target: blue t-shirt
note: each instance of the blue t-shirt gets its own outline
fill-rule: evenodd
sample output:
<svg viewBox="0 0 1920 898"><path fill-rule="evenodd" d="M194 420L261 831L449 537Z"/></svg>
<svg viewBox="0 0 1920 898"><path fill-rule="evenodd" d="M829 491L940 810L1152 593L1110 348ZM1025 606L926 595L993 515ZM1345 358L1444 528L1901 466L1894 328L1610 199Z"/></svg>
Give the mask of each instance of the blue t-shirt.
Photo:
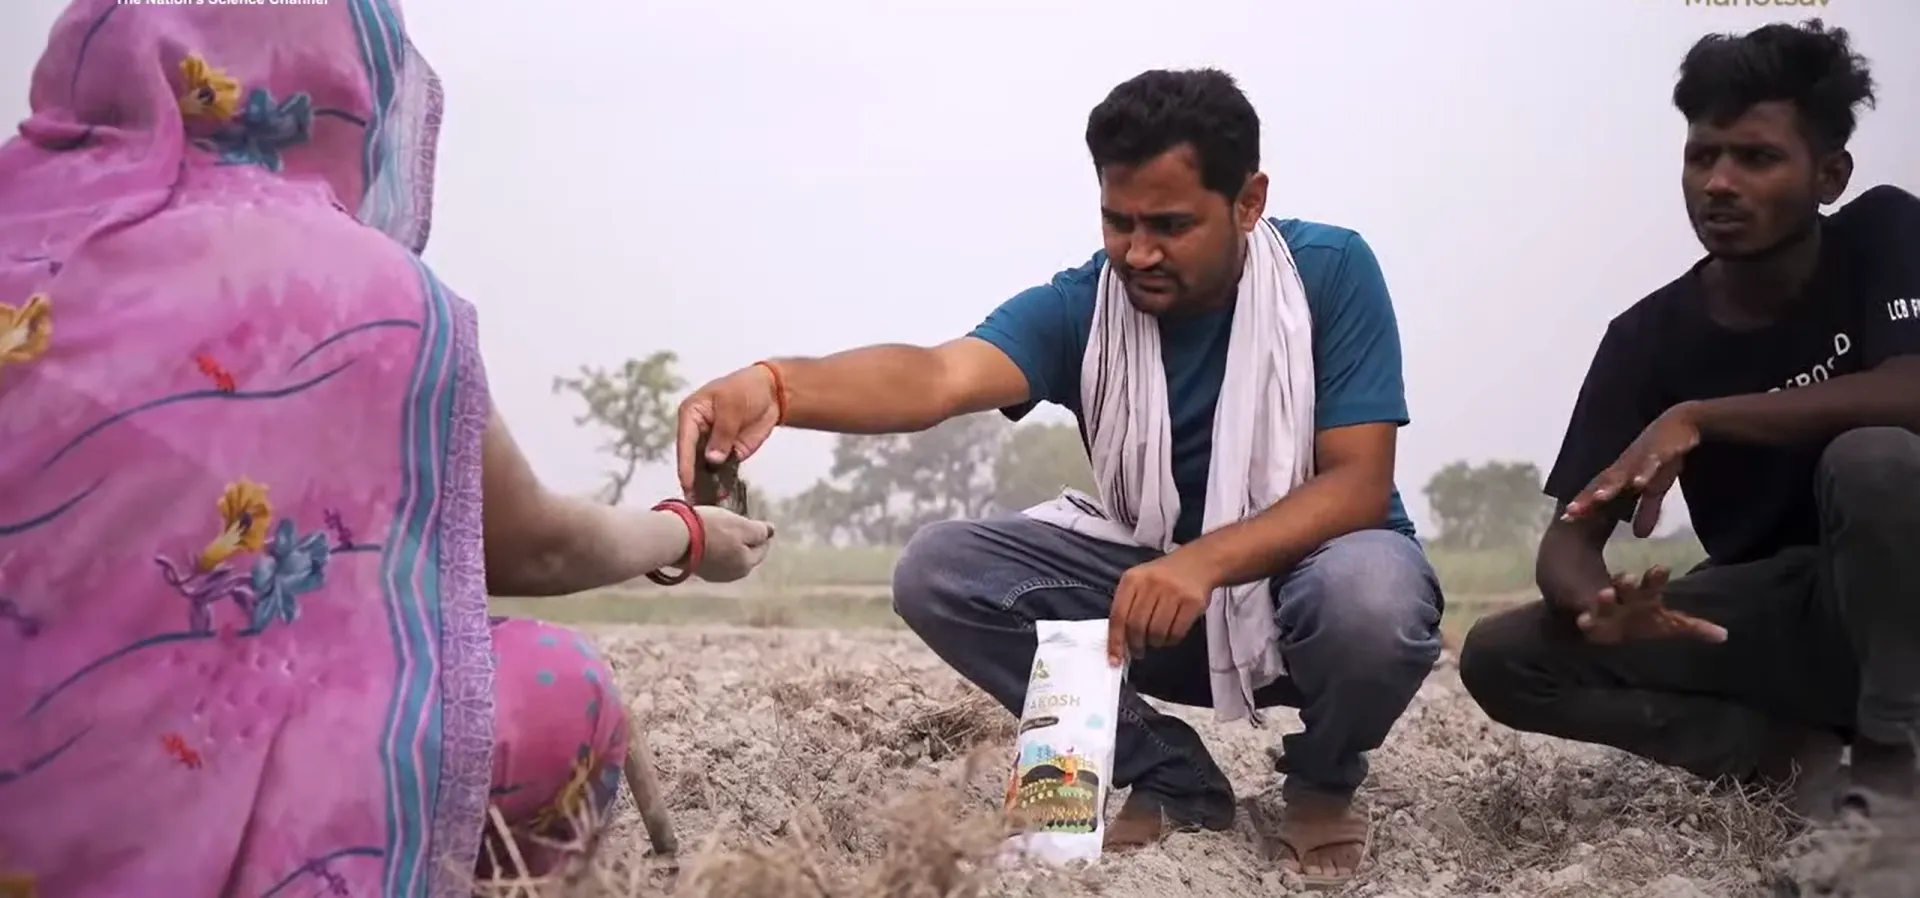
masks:
<svg viewBox="0 0 1920 898"><path fill-rule="evenodd" d="M1321 430L1375 422L1408 423L1397 322L1378 261L1362 237L1350 229L1295 219L1272 219L1295 259L1311 312L1316 375L1316 427ZM971 333L1004 351L1027 376L1032 401L1003 411L1010 419L1020 420L1041 400L1067 407L1085 424L1081 409L1080 370L1091 329L1099 274L1106 257L1103 250L1082 266L1057 273L1048 284L1027 289L1002 304ZM1171 414L1173 471L1182 506L1174 537L1183 544L1201 534L1215 408L1224 377L1233 313L1232 307L1193 317L1161 320L1160 332ZM1397 489L1392 493L1386 527L1412 536L1414 530Z"/></svg>

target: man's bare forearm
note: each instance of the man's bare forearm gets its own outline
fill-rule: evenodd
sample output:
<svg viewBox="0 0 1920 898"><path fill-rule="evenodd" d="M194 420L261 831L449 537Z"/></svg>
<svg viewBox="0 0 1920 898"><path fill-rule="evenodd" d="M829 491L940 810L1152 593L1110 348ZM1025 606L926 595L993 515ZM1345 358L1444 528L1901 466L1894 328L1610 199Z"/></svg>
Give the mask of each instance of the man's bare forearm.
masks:
<svg viewBox="0 0 1920 898"><path fill-rule="evenodd" d="M1604 546L1617 524L1606 509L1596 509L1597 518L1570 522L1557 520L1564 509L1563 502L1541 540L1536 559L1536 584L1547 604L1572 614L1579 614L1591 608L1600 591L1611 585L1611 575L1604 557Z"/></svg>
<svg viewBox="0 0 1920 898"><path fill-rule="evenodd" d="M1355 467L1325 472L1300 485L1262 513L1207 534L1176 550L1201 556L1209 569L1218 571L1216 586L1232 586L1273 577L1287 571L1320 546L1340 536L1384 523L1389 509L1390 487L1382 486L1371 473Z"/></svg>
<svg viewBox="0 0 1920 898"><path fill-rule="evenodd" d="M495 595L530 596L564 595L625 583L683 560L688 552L689 532L684 522L674 513L662 511L639 512L572 497L552 496L543 516L545 533L518 546L488 546L488 589Z"/></svg>
<svg viewBox="0 0 1920 898"><path fill-rule="evenodd" d="M819 358L784 358L775 360L785 394L787 427L853 434L909 433L928 429L953 416L938 354L930 348L899 344L883 344L854 349Z"/></svg>
<svg viewBox="0 0 1920 898"><path fill-rule="evenodd" d="M1920 357L1896 357L1869 371L1844 376L1789 389L1703 400L1686 404L1685 411L1705 440L1777 445L1829 439L1851 429L1876 426L1903 427L1920 433Z"/></svg>

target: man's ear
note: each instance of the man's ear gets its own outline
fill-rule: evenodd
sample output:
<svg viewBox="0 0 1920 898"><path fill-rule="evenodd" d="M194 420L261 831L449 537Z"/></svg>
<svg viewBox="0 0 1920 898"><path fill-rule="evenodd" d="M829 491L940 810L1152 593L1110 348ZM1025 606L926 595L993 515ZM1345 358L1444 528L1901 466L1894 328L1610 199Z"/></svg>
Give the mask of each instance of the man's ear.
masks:
<svg viewBox="0 0 1920 898"><path fill-rule="evenodd" d="M1235 203L1235 218L1240 230L1250 233L1265 212L1269 179L1263 172L1255 172L1243 187Z"/></svg>
<svg viewBox="0 0 1920 898"><path fill-rule="evenodd" d="M1824 206L1837 202L1849 185L1854 166L1851 152L1843 149L1830 154L1818 164L1816 171L1816 188L1820 204Z"/></svg>

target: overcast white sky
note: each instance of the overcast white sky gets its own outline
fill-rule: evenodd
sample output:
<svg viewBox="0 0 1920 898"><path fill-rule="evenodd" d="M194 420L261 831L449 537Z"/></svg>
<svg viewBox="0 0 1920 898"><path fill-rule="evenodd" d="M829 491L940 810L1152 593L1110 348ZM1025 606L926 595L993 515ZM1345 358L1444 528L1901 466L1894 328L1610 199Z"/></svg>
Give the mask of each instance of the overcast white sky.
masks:
<svg viewBox="0 0 1920 898"><path fill-rule="evenodd" d="M1087 112L1116 83L1146 68L1214 64L1236 74L1262 115L1272 214L1333 222L1361 231L1380 255L1400 318L1413 423L1402 433L1399 482L1419 517L1425 478L1452 459L1519 458L1550 466L1574 395L1606 320L1698 258L1677 190L1683 123L1667 102L1677 62L1697 36L1817 13L1850 29L1875 65L1883 100L1856 137L1856 189L1884 182L1920 190L1920 1L1829 0L1796 7L1691 8L1685 1L1349 0L1018 2L1011 0L636 2L609 0L409 0L411 36L444 79L448 95L430 259L444 279L479 306L493 393L540 473L561 489L588 490L598 479L597 436L571 426L572 406L549 392L553 375L672 347L694 383L768 355L814 354L877 341L936 342L965 332L1001 300L1085 259L1098 245L1097 188L1081 138ZM0 121L25 117L27 78L61 2L0 0ZM774 493L794 492L825 472L831 437L794 432L777 436L747 468ZM666 468L643 474L640 499L672 490Z"/></svg>

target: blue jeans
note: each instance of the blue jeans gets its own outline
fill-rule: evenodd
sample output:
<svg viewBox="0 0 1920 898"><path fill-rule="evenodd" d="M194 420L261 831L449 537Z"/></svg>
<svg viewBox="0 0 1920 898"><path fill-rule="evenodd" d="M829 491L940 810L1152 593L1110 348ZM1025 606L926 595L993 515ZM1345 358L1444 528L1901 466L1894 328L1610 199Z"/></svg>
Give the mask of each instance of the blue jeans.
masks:
<svg viewBox="0 0 1920 898"><path fill-rule="evenodd" d="M1289 674L1255 693L1257 705L1298 707L1305 730L1285 736L1278 766L1290 785L1351 792L1367 775L1365 753L1380 746L1430 670L1440 651L1439 628L1443 599L1437 578L1417 541L1391 530L1367 530L1332 539L1274 582L1278 639ZM1158 557L1155 551L1106 543L1022 517L936 523L920 530L908 544L894 572L893 591L895 610L938 656L1016 715L1021 708L1035 649L1034 620L1098 619L1108 615L1116 582L1125 570ZM1189 808L1188 821L1223 826L1231 819L1233 791L1197 733L1185 722L1152 709L1140 694L1181 705L1211 707L1205 626L1198 623L1178 645L1150 651L1132 664L1121 702L1113 786L1162 797L1170 810Z"/></svg>

